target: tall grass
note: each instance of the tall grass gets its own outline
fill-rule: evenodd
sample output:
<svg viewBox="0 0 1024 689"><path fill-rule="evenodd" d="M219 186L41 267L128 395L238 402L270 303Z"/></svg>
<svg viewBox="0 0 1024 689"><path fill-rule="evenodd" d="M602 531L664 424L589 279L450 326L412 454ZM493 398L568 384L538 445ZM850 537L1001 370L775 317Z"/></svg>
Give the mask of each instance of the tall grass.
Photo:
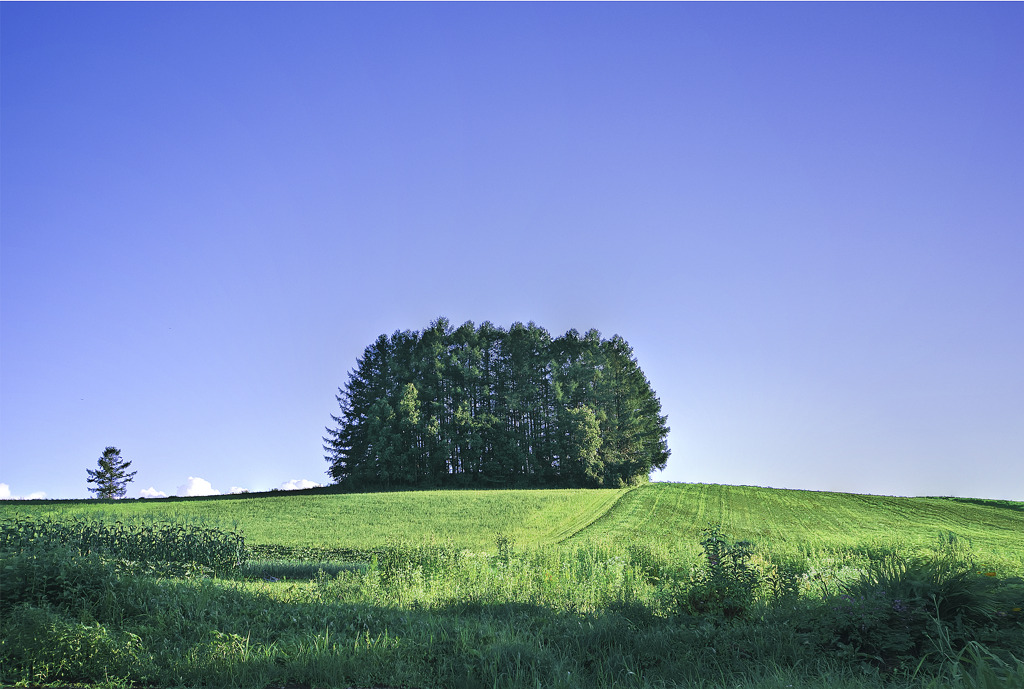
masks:
<svg viewBox="0 0 1024 689"><path fill-rule="evenodd" d="M758 489L654 484L629 491L458 491L355 496L275 496L270 498L62 505L0 505L0 684L99 683L142 686L268 686L549 687L637 687L917 689L1019 689L1024 671L1024 512L1011 506ZM169 559L206 563L177 569L139 565ZM201 546L203 532L227 548L209 557ZM236 522L246 529L214 529L209 523ZM172 525L183 538L165 537L159 525Z"/></svg>
<svg viewBox="0 0 1024 689"><path fill-rule="evenodd" d="M1014 653L1024 642L1021 584L975 568L969 550L934 547L933 556L949 560L930 568L896 564L892 553L867 561L845 582L843 593L823 594L795 564L773 561L755 544L737 542L723 531L711 529L694 550L608 543L520 547L508 534L496 534L494 548L479 553L447 543L384 543L364 565L284 563L282 582L268 582L267 570L241 568L230 578L168 578L125 574L100 551L85 553L75 547L31 545L4 556L5 579L0 604L0 683L107 682L152 686L222 686L261 687L299 683L318 686L505 687L775 687L926 688L943 679L964 687L1013 687L1019 672ZM959 601L946 620L937 615L936 594ZM965 585L973 593L971 601L955 595Z"/></svg>
<svg viewBox="0 0 1024 689"><path fill-rule="evenodd" d="M1019 611L1024 585L970 568L970 559L947 550L948 565L920 571L879 560L866 564L839 594L822 595L795 568L787 574L795 586L778 585L779 564L761 556L757 544L742 544L721 531L709 531L694 557L687 551L611 543L537 547L519 545L503 534L486 553L461 549L450 543L387 543L363 566L291 563L281 581L267 582L266 571L239 570L230 578L173 579L126 575L101 554L60 547L6 555L2 564L6 573L0 607L0 682L110 682L152 686L237 686L262 688L271 685L457 687L770 687L924 688L932 686L1013 687L1019 671L1014 654L1024 643L1024 620ZM947 571L968 571L985 582L945 620L935 615L932 591L956 592ZM902 645L908 623L918 648ZM901 592L919 586L917 599ZM740 565L747 571L733 581Z"/></svg>

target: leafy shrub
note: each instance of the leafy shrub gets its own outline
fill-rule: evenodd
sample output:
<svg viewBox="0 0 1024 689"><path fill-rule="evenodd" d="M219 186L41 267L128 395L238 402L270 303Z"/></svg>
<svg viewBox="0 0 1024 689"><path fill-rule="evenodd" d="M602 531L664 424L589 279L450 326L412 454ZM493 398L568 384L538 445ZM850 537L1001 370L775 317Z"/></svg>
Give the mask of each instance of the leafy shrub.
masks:
<svg viewBox="0 0 1024 689"><path fill-rule="evenodd" d="M8 610L1 628L4 641L0 649L0 666L4 667L4 679L32 683L61 681L95 683L132 678L145 682L152 671L152 664L139 637L128 632L112 632L96 622L88 623L68 619L49 607L21 603Z"/></svg>
<svg viewBox="0 0 1024 689"><path fill-rule="evenodd" d="M936 649L935 628L941 630L947 643L959 649L967 648L985 630L999 624L1007 614L999 609L1006 605L1005 587L994 572L982 572L975 567L970 551L952 539L945 542L932 557L908 557L895 553L873 559L856 580L842 586L843 594L827 597L816 626L825 637L824 645L849 657L865 660L885 669L892 669L924 657Z"/></svg>
<svg viewBox="0 0 1024 689"><path fill-rule="evenodd" d="M821 633L826 637L825 646L849 659L866 660L877 666L891 669L912 658L919 656L922 646L926 640L924 633L928 618L920 608L910 606L900 599L894 599L885 591L870 589L859 595L843 594L826 601L823 617L819 620Z"/></svg>
<svg viewBox="0 0 1024 689"><path fill-rule="evenodd" d="M496 540L497 555L499 560L507 564L514 555L515 551L515 541L514 537L503 533L497 533Z"/></svg>
<svg viewBox="0 0 1024 689"><path fill-rule="evenodd" d="M47 605L76 610L101 604L103 600L113 596L120 583L120 577L113 563L95 554L84 556L67 547L46 549L37 547L6 555L0 561L4 576L3 585L0 589L0 612L6 613L19 604Z"/></svg>
<svg viewBox="0 0 1024 689"><path fill-rule="evenodd" d="M857 581L844 587L847 594L857 596L880 591L891 599L894 606L920 609L943 620L964 618L977 622L991 617L996 611L992 594L998 585L995 575L978 572L971 562L957 559L940 553L936 558L906 558L898 555L872 562Z"/></svg>
<svg viewBox="0 0 1024 689"><path fill-rule="evenodd" d="M778 603L793 603L799 598L803 585L807 578L808 569L808 563L806 559L799 560L795 558L777 557L765 559L761 566L759 596L763 600Z"/></svg>

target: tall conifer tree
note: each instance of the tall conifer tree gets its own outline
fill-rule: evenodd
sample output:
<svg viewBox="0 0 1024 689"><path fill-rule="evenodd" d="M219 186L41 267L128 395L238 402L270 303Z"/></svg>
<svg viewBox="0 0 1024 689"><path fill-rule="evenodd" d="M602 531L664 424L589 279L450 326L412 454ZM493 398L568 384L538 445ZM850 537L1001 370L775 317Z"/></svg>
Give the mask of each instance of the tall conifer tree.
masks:
<svg viewBox="0 0 1024 689"><path fill-rule="evenodd" d="M125 496L127 484L132 481L137 472L127 472L132 463L120 456L121 449L111 446L107 446L98 461L98 467L95 471L87 469L87 483L95 484L96 488L88 488L91 492L95 493L97 498L121 498Z"/></svg>

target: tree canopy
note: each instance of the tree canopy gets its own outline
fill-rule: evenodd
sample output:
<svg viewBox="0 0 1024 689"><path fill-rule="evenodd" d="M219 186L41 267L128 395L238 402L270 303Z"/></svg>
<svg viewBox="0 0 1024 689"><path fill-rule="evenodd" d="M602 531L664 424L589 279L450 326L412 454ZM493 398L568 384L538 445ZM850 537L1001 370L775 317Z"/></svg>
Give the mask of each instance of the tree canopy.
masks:
<svg viewBox="0 0 1024 689"><path fill-rule="evenodd" d="M575 329L556 339L535 324L514 323L507 331L486 321L477 327L470 321L455 329L442 317L421 332L405 330L381 336L365 350L337 397L340 409L324 440L329 475L336 483L358 490L410 487L477 486L540 486L615 487L645 481L652 469L664 469L668 458L666 417L661 414L661 405L626 341L617 335L605 340L593 329L582 335Z"/></svg>

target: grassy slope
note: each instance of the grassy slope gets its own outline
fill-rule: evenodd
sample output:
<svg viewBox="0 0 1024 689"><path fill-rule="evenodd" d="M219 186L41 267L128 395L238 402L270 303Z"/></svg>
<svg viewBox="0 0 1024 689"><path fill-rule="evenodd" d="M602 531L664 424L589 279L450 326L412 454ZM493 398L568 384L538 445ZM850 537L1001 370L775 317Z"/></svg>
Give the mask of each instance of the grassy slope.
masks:
<svg viewBox="0 0 1024 689"><path fill-rule="evenodd" d="M249 543L368 549L395 540L414 542L448 540L465 548L493 550L497 533L511 534L520 545L605 541L621 543L639 541L695 547L702 528L719 522L729 534L780 550L809 552L886 544L933 545L941 533L952 532L971 541L978 555L1024 567L1024 503L1000 503L939 498L908 498L717 485L652 483L632 490L433 491L339 495L284 494L260 497L165 501L39 503L6 503L0 506L0 516L17 513L175 518L241 526Z"/></svg>
<svg viewBox="0 0 1024 689"><path fill-rule="evenodd" d="M495 490L487 491L433 491L332 495L287 494L245 498L234 496L221 499L181 500L142 500L118 502L7 503L0 505L0 516L19 514L87 517L197 520L228 527L236 525L243 530L248 543L298 547L321 546L361 550L376 547L388 541L450 541L459 546L478 550L493 549L498 532L510 535L520 544L531 545L558 542L594 521L608 510L625 491L619 490Z"/></svg>
<svg viewBox="0 0 1024 689"><path fill-rule="evenodd" d="M977 549L1000 557L1019 558L1024 551L1024 503L967 502L944 498L912 498L701 484L661 484L650 484L623 496L614 508L576 537L588 539L683 541L699 539L700 529L719 522L734 537L781 547L785 544L806 550L844 548L881 543L903 543L909 545L934 545L940 533L953 533L970 541Z"/></svg>

